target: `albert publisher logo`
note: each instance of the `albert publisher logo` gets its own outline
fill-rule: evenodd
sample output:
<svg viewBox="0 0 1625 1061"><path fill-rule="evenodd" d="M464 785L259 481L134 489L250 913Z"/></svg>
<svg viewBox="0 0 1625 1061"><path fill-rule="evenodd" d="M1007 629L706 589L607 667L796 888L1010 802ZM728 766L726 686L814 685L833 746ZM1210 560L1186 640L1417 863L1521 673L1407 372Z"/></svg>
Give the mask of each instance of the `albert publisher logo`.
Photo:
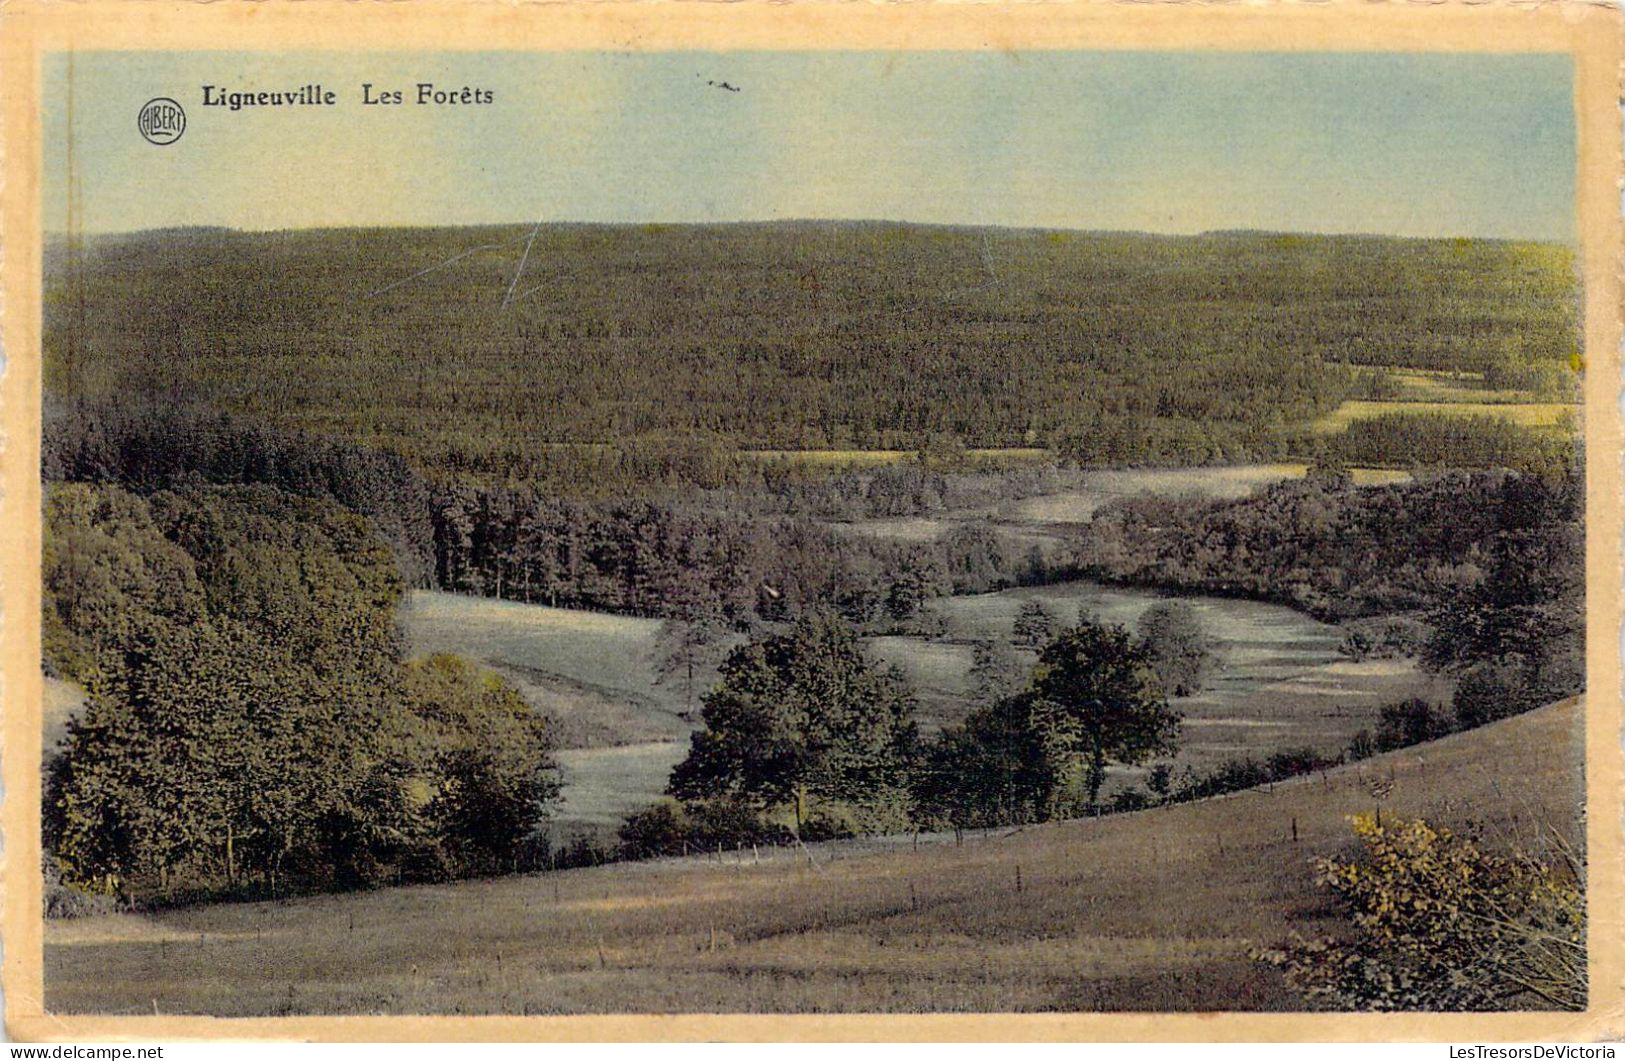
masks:
<svg viewBox="0 0 1625 1061"><path fill-rule="evenodd" d="M158 145L171 144L180 138L185 129L186 119L184 111L176 101L160 96L149 101L142 107L138 116L138 128L144 138L151 143Z"/></svg>

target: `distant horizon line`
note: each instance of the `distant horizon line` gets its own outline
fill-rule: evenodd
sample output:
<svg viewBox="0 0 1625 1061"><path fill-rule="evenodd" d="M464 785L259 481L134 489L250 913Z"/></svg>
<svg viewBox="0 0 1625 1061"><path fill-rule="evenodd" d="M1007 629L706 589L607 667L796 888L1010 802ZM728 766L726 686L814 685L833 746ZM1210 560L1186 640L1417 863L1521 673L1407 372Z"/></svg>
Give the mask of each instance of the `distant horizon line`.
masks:
<svg viewBox="0 0 1625 1061"><path fill-rule="evenodd" d="M654 229L798 226L886 226L948 230L1186 239L1232 236L1259 236L1430 241L1466 240L1490 243L1524 243L1577 248L1578 238L1461 234L1424 235L1381 231L1286 229L1243 227L1180 231L1122 228L1090 228L1059 225L916 221L869 217L796 217L697 221L603 220L503 221L461 223L333 224L287 227L250 228L219 224L183 224L134 229L106 229L73 233L58 229L41 229L46 239L122 237L192 232L217 232L251 235L356 231L469 230L509 228L601 228Z"/></svg>

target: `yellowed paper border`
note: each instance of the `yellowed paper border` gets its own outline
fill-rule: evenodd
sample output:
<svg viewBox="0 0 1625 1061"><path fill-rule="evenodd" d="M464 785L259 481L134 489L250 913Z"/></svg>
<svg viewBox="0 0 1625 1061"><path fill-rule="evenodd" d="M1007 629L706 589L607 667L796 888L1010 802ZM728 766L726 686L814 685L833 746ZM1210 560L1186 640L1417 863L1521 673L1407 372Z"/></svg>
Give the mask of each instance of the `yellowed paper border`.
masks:
<svg viewBox="0 0 1625 1061"><path fill-rule="evenodd" d="M13 1039L63 1041L242 1039L386 1040L905 1040L1412 1041L1601 1040L1625 1036L1625 947L1622 942L1620 655L1620 237L1619 200L1621 19L1610 5L1569 2L1542 5L1470 4L1271 3L1254 6L1108 2L948 3L577 2L504 4L465 2L340 3L322 0L203 3L15 0L0 9L4 174L0 259L5 370L0 390L0 693L4 723L4 966L6 1025ZM1340 51L1560 52L1573 56L1579 151L1577 201L1585 282L1588 632L1587 749L1591 1004L1584 1014L1081 1014L845 1016L704 1015L581 1017L317 1017L235 1020L195 1017L50 1016L43 1012L41 882L38 870L41 730L40 627L40 56L56 50L664 49L1094 49Z"/></svg>

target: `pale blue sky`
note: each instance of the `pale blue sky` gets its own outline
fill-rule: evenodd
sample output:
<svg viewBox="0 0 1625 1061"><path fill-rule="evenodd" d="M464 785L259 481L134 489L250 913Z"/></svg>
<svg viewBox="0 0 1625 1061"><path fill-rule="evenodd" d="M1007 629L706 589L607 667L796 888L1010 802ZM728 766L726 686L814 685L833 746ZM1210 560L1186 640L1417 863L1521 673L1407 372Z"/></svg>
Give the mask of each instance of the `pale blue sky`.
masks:
<svg viewBox="0 0 1625 1061"><path fill-rule="evenodd" d="M192 224L251 228L546 221L717 221L808 217L1180 232L1225 228L1509 237L1571 241L1574 237L1574 135L1570 60L1561 55L984 52L255 54L102 52L76 55L71 95L82 229L107 232ZM67 225L68 81L64 57L47 60L45 228ZM201 106L201 85L264 91L316 81L340 93L339 106L228 111ZM362 107L361 83L407 89L419 81L489 87L496 102L481 107ZM143 142L135 124L141 103L157 95L179 100L189 116L185 136L165 148Z"/></svg>

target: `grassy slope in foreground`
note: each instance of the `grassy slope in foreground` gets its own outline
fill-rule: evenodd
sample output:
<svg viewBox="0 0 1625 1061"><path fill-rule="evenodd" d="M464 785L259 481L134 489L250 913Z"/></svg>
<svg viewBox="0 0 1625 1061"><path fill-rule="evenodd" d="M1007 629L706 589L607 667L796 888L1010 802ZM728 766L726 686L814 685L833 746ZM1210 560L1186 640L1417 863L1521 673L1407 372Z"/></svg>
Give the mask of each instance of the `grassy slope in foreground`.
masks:
<svg viewBox="0 0 1625 1061"><path fill-rule="evenodd" d="M49 1010L240 1015L281 1013L931 1010L1276 1009L1299 1005L1277 974L1245 957L1250 945L1332 930L1332 908L1312 880L1307 859L1351 845L1346 816L1378 806L1367 781L1394 779L1382 813L1454 824L1482 821L1489 836L1527 836L1537 822L1575 832L1582 798L1580 706L1572 700L1496 724L1266 790L1135 814L1033 827L990 838L864 853L828 848L766 860L673 860L441 886L48 924L45 993Z"/></svg>

